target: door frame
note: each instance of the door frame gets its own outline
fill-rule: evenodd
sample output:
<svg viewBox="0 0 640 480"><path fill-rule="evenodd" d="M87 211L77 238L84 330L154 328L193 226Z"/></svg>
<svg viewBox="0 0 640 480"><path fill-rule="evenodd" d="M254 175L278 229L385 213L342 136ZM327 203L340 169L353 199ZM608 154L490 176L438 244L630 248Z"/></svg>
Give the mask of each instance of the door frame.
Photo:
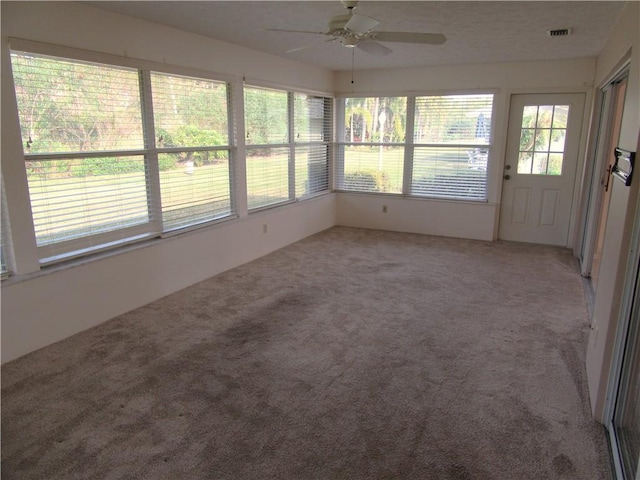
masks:
<svg viewBox="0 0 640 480"><path fill-rule="evenodd" d="M579 228L576 232L574 255L580 260L580 269L582 276L590 278L598 233L604 194L600 183L606 172L610 144L616 105L615 90L615 85L628 78L630 62L626 61L613 75L598 88L591 121L593 132L590 139L586 162L583 174L582 195L580 206Z"/></svg>
<svg viewBox="0 0 640 480"><path fill-rule="evenodd" d="M491 172L495 172L497 184L497 195L498 203L496 207L493 239L497 240L501 220L500 215L502 203L504 180L504 168L507 162L507 149L508 137L507 133L510 120L511 104L513 97L517 95L556 94L566 94L577 93L585 95L585 102L583 110L582 123L573 192L570 220L566 248L574 248L577 237L578 215L581 203L580 198L582 190L585 162L585 157L587 150L587 141L592 113L594 93L594 87L561 87L557 88L516 88L506 89L505 96L507 100L502 125L504 133L502 144L502 157L499 163Z"/></svg>

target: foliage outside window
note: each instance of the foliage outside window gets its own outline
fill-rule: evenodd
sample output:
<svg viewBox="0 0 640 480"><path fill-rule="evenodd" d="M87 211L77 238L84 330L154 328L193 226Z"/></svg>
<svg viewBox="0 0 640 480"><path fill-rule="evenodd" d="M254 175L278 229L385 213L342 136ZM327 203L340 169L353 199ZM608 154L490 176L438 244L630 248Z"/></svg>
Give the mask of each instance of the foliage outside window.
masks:
<svg viewBox="0 0 640 480"><path fill-rule="evenodd" d="M471 200L486 200L487 167L491 136L490 132L493 95L453 95L445 96L348 98L344 100L344 137L339 146L338 190L404 194L438 198ZM413 136L406 138L407 125L412 125ZM410 173L408 185L404 185L407 169ZM410 119L407 115L408 111L413 113Z"/></svg>
<svg viewBox="0 0 640 480"><path fill-rule="evenodd" d="M37 246L43 263L159 234L164 231L196 224L230 214L229 140L226 84L199 79L190 79L108 65L16 52L11 52L12 64ZM153 105L154 118L143 117L143 105ZM151 78L152 89L144 89L144 78ZM189 174L185 167L191 159L195 169ZM158 136L153 139L154 128Z"/></svg>

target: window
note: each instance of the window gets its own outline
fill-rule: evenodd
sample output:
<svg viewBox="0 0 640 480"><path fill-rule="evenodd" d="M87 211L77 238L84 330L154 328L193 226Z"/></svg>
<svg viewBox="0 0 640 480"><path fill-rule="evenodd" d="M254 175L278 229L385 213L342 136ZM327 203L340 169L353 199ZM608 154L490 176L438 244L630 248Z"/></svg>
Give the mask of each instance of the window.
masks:
<svg viewBox="0 0 640 480"><path fill-rule="evenodd" d="M289 165L291 161L290 156L289 134L288 95L285 91L248 87L244 89L245 109L246 151L248 208L253 209L282 202L291 199L290 190Z"/></svg>
<svg viewBox="0 0 640 480"><path fill-rule="evenodd" d="M421 196L469 200L486 200L487 167L489 148L491 118L493 95L455 95L453 96L424 96L415 98L414 137L411 194Z"/></svg>
<svg viewBox="0 0 640 480"><path fill-rule="evenodd" d="M493 94L475 95L348 98L344 100L344 137L339 146L338 190L388 193L450 199L486 201L487 165L490 149ZM411 126L411 135L407 133L407 125Z"/></svg>
<svg viewBox="0 0 640 480"><path fill-rule="evenodd" d="M227 108L228 100L227 85L223 82L183 77L152 72L151 77L155 133L158 156L163 227L165 231L193 225L229 216L233 212L231 190L229 123Z"/></svg>
<svg viewBox="0 0 640 480"><path fill-rule="evenodd" d="M524 107L522 120L517 174L558 175L562 174L562 168L569 110L569 105L533 105Z"/></svg>
<svg viewBox="0 0 640 480"><path fill-rule="evenodd" d="M42 264L157 235L163 232L229 216L232 211L230 188L230 151L227 85L221 82L181 77L109 65L65 59L14 51L11 55L36 240ZM155 114L143 117L143 106Z"/></svg>
<svg viewBox="0 0 640 480"><path fill-rule="evenodd" d="M249 210L270 206L329 190L329 162L332 144L332 100L329 98L294 92L253 87L246 87L244 92L245 110L247 177L248 206Z"/></svg>
<svg viewBox="0 0 640 480"><path fill-rule="evenodd" d="M294 131L295 151L294 149L296 171L295 175L296 197L300 198L329 190L329 162L332 145L332 102L330 98L299 93L294 93Z"/></svg>
<svg viewBox="0 0 640 480"><path fill-rule="evenodd" d="M129 69L13 52L12 61L36 240L43 259L64 253L147 233L153 217L147 190L148 172L146 166L138 71Z"/></svg>
<svg viewBox="0 0 640 480"><path fill-rule="evenodd" d="M345 100L345 122L344 143L340 145L339 154L340 171L338 188L344 190L389 193L402 193L405 144L407 99L403 97L367 97L365 98L349 98Z"/></svg>

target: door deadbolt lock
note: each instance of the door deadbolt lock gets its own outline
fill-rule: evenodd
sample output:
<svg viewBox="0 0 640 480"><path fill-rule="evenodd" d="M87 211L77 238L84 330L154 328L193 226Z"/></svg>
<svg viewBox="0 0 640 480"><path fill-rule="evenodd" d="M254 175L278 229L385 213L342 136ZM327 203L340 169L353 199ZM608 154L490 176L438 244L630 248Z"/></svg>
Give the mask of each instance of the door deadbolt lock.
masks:
<svg viewBox="0 0 640 480"><path fill-rule="evenodd" d="M509 180L510 179L510 175L506 174L505 176L504 174L504 179L507 180Z"/></svg>
<svg viewBox="0 0 640 480"><path fill-rule="evenodd" d="M506 165L505 168L505 170L509 170L511 169L511 165Z"/></svg>

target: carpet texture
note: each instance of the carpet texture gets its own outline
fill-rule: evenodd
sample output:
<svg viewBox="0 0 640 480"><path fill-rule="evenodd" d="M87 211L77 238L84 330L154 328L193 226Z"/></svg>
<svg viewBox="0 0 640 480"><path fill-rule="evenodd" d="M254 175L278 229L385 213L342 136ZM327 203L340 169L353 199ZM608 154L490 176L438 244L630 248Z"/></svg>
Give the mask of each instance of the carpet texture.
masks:
<svg viewBox="0 0 640 480"><path fill-rule="evenodd" d="M2 479L425 479L494 480L557 479L602 480L611 478L603 427L591 420L584 365L588 321L581 280L575 259L564 249L500 242L485 242L335 227L2 366Z"/></svg>

